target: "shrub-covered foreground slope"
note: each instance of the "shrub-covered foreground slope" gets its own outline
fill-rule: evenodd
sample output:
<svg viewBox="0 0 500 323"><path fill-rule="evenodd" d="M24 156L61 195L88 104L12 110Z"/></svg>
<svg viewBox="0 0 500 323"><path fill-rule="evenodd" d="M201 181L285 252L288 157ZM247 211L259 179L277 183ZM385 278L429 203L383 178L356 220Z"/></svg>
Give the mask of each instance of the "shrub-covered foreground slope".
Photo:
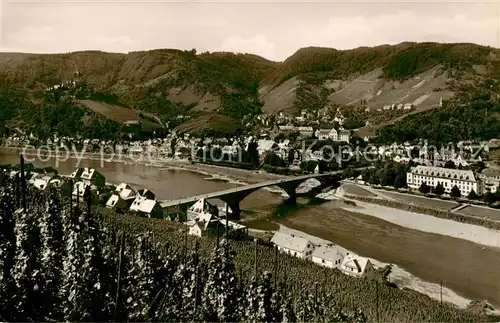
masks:
<svg viewBox="0 0 500 323"><path fill-rule="evenodd" d="M53 189L41 192L29 187L25 210L16 206L19 200L12 182L3 177L0 200L0 269L1 317L7 321L112 321L328 321L361 322L365 320L396 321L451 321L456 322L483 321L488 318L460 310L448 304L441 304L421 294L346 276L335 270L323 268L298 259L276 254L274 249L242 241L225 243L216 251L216 239L188 237L177 223L117 214L88 208L85 203L78 206L71 205L61 192Z"/></svg>

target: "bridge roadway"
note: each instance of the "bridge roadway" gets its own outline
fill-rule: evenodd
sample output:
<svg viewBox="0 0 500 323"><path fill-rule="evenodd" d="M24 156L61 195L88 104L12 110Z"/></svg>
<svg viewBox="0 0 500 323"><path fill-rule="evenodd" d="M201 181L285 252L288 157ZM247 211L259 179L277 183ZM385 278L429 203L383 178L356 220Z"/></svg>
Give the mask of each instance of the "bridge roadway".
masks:
<svg viewBox="0 0 500 323"><path fill-rule="evenodd" d="M319 174L311 174L291 177L289 178L273 180L263 182L214 192L188 197L172 200L166 200L160 201L161 207L165 209L170 207L195 203L197 201L201 199L211 199L216 198L221 200L228 204L231 209L231 215L233 219L239 219L240 213L239 203L247 196L258 189L270 186L277 186L285 190L289 197L290 202L295 203L297 195L296 189L302 182L313 178L318 180L323 184L336 181L335 177L343 173L340 171L336 171Z"/></svg>

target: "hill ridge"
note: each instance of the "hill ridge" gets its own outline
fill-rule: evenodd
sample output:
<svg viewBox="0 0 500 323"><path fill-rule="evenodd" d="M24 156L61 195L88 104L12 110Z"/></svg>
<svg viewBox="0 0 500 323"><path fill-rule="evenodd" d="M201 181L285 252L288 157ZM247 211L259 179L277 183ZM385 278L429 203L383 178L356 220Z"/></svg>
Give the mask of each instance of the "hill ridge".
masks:
<svg viewBox="0 0 500 323"><path fill-rule="evenodd" d="M45 94L45 88L67 81L80 81L98 91L116 95L119 101L128 106L157 114L166 121L176 124L177 116L188 115L195 120L223 120L227 123L229 118L243 126L244 117L262 113L275 114L282 111L292 115L304 110L316 113L327 106L348 107L355 110L359 108L376 110L388 104L410 101L410 97L428 95L419 108L423 111L436 104L436 98L453 99L467 87L480 87L486 80L500 77L500 50L492 47L465 43L404 42L394 45L363 46L352 49L341 49L313 46L300 48L282 62L274 62L255 54L226 52L205 52L167 48L121 53L112 53L96 50L53 54L6 53L0 54L0 85L4 90L23 89L29 92L34 102ZM425 83L418 85L418 78L426 78ZM211 118L206 116L225 116Z"/></svg>

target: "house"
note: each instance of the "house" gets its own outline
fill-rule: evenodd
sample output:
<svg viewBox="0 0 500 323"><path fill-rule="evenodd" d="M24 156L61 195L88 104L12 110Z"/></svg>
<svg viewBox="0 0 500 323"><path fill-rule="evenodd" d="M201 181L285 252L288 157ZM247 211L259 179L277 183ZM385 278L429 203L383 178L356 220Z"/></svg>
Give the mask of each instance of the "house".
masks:
<svg viewBox="0 0 500 323"><path fill-rule="evenodd" d="M411 110L413 106L413 104L409 103L407 103L403 105L403 110Z"/></svg>
<svg viewBox="0 0 500 323"><path fill-rule="evenodd" d="M20 171L10 171L9 176L11 179L15 179L16 177L17 175L18 177L18 174L20 179L21 175ZM25 175L26 180L29 176L29 172L27 171L26 171L24 173Z"/></svg>
<svg viewBox="0 0 500 323"><path fill-rule="evenodd" d="M466 196L473 190L479 195L483 194L481 182L476 177L473 171L469 170L448 169L446 168L431 166L418 166L412 168L407 174L407 185L413 189L418 189L424 182L429 186L434 188L440 183L444 188L446 193L450 193L453 187L457 186L460 190L462 196Z"/></svg>
<svg viewBox="0 0 500 323"><path fill-rule="evenodd" d="M333 141L338 141L338 133L336 129L334 128L333 127L330 131L329 135L329 139Z"/></svg>
<svg viewBox="0 0 500 323"><path fill-rule="evenodd" d="M53 178L49 180L48 181L48 185L52 185L52 186L60 188L62 186L63 182L60 178Z"/></svg>
<svg viewBox="0 0 500 323"><path fill-rule="evenodd" d="M312 137L314 133L313 128L309 126L304 126L306 127L298 127L297 129L302 137Z"/></svg>
<svg viewBox="0 0 500 323"><path fill-rule="evenodd" d="M104 187L105 185L105 177L96 170L97 169L89 168L85 167L80 177L82 182L83 182L88 185L94 185L98 187Z"/></svg>
<svg viewBox="0 0 500 323"><path fill-rule="evenodd" d="M84 170L83 168L76 168L69 176L69 178L75 181L79 181Z"/></svg>
<svg viewBox="0 0 500 323"><path fill-rule="evenodd" d="M115 193L110 197L106 203L106 207L116 209L120 211L124 211L127 209L129 209L132 203L135 199L136 198L126 199L122 198L120 195Z"/></svg>
<svg viewBox="0 0 500 323"><path fill-rule="evenodd" d="M304 238L291 234L284 233L277 231L271 240L272 243L276 245L279 251L295 256L302 259L310 259L314 248L313 244L308 240Z"/></svg>
<svg viewBox="0 0 500 323"><path fill-rule="evenodd" d="M163 218L163 210L160 205L156 200L152 199L148 199L147 197L138 195L135 198L130 207L130 211L138 213L147 217L154 218Z"/></svg>
<svg viewBox="0 0 500 323"><path fill-rule="evenodd" d="M155 199L155 194L151 191L148 189L140 189L137 191L137 195L139 196L146 197L148 199Z"/></svg>
<svg viewBox="0 0 500 323"><path fill-rule="evenodd" d="M348 254L343 260L339 268L343 273L355 277L369 279L373 279L375 275L375 269L369 259L352 254Z"/></svg>
<svg viewBox="0 0 500 323"><path fill-rule="evenodd" d="M43 190L48 186L48 182L42 179L36 179L33 181L33 185L38 189Z"/></svg>
<svg viewBox="0 0 500 323"><path fill-rule="evenodd" d="M248 235L248 228L245 226L241 224L231 221L227 221L227 225L231 233L232 232L240 232L244 235ZM220 224L219 222L220 227L224 228L224 233L226 229L226 220L219 219Z"/></svg>
<svg viewBox="0 0 500 323"><path fill-rule="evenodd" d="M261 139L262 140L258 140L257 145L258 145L257 149L260 157L263 158L265 153L266 153L273 150L278 147L278 146L275 141L271 140Z"/></svg>
<svg viewBox="0 0 500 323"><path fill-rule="evenodd" d="M97 189L96 187L85 182L81 181L74 183L72 195L74 199L75 198L79 198L82 200L83 200L84 194L87 187L90 187L91 190L94 191Z"/></svg>
<svg viewBox="0 0 500 323"><path fill-rule="evenodd" d="M337 268L341 265L343 257L339 250L336 246L328 245L320 246L315 249L312 254L312 261L317 264L327 267L332 268Z"/></svg>
<svg viewBox="0 0 500 323"><path fill-rule="evenodd" d="M278 126L278 128L279 132L284 133L289 133L293 132L297 130L294 126L282 125Z"/></svg>
<svg viewBox="0 0 500 323"><path fill-rule="evenodd" d="M316 129L315 136L320 140L325 140L329 139L329 135L331 130L329 129L318 129L317 131Z"/></svg>
<svg viewBox="0 0 500 323"><path fill-rule="evenodd" d="M347 130L341 130L339 133L339 140L337 141L345 142L349 143L350 137L350 132Z"/></svg>
<svg viewBox="0 0 500 323"><path fill-rule="evenodd" d="M500 186L500 171L499 169L489 168L485 168L479 175L483 182L484 187L485 191L489 191L492 193L498 192L497 191Z"/></svg>
<svg viewBox="0 0 500 323"><path fill-rule="evenodd" d="M205 199L201 199L187 209L187 219L189 220L193 220L198 217L202 214L207 212L211 214L218 215L218 208L210 203L206 200Z"/></svg>
<svg viewBox="0 0 500 323"><path fill-rule="evenodd" d="M194 235L199 237L206 236L210 233L210 230L217 230L217 226L220 225L219 219L214 215L208 212L201 211L196 217L191 220L187 222L189 228L188 232L190 235Z"/></svg>
<svg viewBox="0 0 500 323"><path fill-rule="evenodd" d="M115 194L119 195L121 198L126 199L131 198L135 198L136 194L135 190L129 185L125 183L121 183L121 184L117 186L115 190ZM151 197L152 196L148 196L153 199L154 199L154 195Z"/></svg>

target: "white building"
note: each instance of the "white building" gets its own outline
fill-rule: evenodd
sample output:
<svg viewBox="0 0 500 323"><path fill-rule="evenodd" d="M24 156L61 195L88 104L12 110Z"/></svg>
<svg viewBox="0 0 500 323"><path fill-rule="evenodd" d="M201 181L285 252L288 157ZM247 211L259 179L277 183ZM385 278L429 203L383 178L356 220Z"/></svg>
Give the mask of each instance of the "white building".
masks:
<svg viewBox="0 0 500 323"><path fill-rule="evenodd" d="M218 208L210 203L205 199L200 199L194 204L190 207L188 209L186 213L188 221L193 220L197 218L203 214L206 213L218 215Z"/></svg>
<svg viewBox="0 0 500 323"><path fill-rule="evenodd" d="M74 171L69 175L69 179L70 178L74 180L79 180L84 170L83 168L76 168L75 171Z"/></svg>
<svg viewBox="0 0 500 323"><path fill-rule="evenodd" d="M209 230L215 227L219 224L219 219L215 216L209 212L201 211L195 218L187 222L189 229L188 233L191 235L199 236L199 237L207 235Z"/></svg>
<svg viewBox="0 0 500 323"><path fill-rule="evenodd" d="M297 236L293 234L289 234L278 232L276 232L271 241L273 243L277 246L278 250L296 257L309 260L314 249L314 245L308 240L304 238Z"/></svg>
<svg viewBox="0 0 500 323"><path fill-rule="evenodd" d="M82 201L86 189L89 185L91 189L91 190L95 190L96 188L89 184L85 182L81 181L74 183L72 195L74 199L75 198L80 198Z"/></svg>
<svg viewBox="0 0 500 323"><path fill-rule="evenodd" d="M147 197L138 195L135 198L130 207L130 211L139 213L148 217L155 218L163 218L163 210L160 205L156 200L152 199L148 199Z"/></svg>
<svg viewBox="0 0 500 323"><path fill-rule="evenodd" d="M306 137L312 137L314 133L313 128L309 126L306 126L302 127L298 127L297 129L299 132L301 136Z"/></svg>
<svg viewBox="0 0 500 323"><path fill-rule="evenodd" d="M318 129L317 131L316 129L315 136L320 140L326 140L330 138L329 136L331 131L331 129Z"/></svg>
<svg viewBox="0 0 500 323"><path fill-rule="evenodd" d="M497 192L498 189L500 185L500 170L491 168L487 168L482 171L479 175L483 182L484 190L493 193Z"/></svg>
<svg viewBox="0 0 500 323"><path fill-rule="evenodd" d="M325 140L330 139L328 140L336 141L349 142L350 138L350 132L347 130L341 129L338 131L334 128L330 129L322 129L316 130L315 135L319 140Z"/></svg>
<svg viewBox="0 0 500 323"><path fill-rule="evenodd" d="M86 167L81 174L80 178L82 182L83 182L87 185L95 185L99 187L101 187L105 185L105 177L101 174L95 169Z"/></svg>
<svg viewBox="0 0 500 323"><path fill-rule="evenodd" d="M374 278L375 274L375 269L369 259L352 254L348 254L343 260L339 268L343 273L354 277L370 279Z"/></svg>
<svg viewBox="0 0 500 323"><path fill-rule="evenodd" d="M106 207L109 208L111 208L119 210L124 210L128 208L129 208L130 204L118 194L113 194L108 200L106 203Z"/></svg>
<svg viewBox="0 0 500 323"><path fill-rule="evenodd" d="M430 166L418 166L411 169L411 171L407 173L407 183L410 188L417 189L425 182L429 186L435 188L440 182L446 191L444 192L449 194L454 186L457 186L460 190L462 196L466 196L473 190L479 195L483 195L483 191L481 183L475 176L472 170L462 170L452 169Z"/></svg>
<svg viewBox="0 0 500 323"><path fill-rule="evenodd" d="M135 199L137 194L134 189L129 186L127 183L122 183L116 187L114 194L110 197L106 203L106 208L112 208L121 210L125 210L129 208Z"/></svg>
<svg viewBox="0 0 500 323"><path fill-rule="evenodd" d="M345 142L349 143L350 137L350 132L347 130L340 130L339 132L338 141Z"/></svg>
<svg viewBox="0 0 500 323"><path fill-rule="evenodd" d="M260 156L261 156L265 153L271 151L277 147L276 141L263 139L262 140L258 140L257 145L258 145L257 149Z"/></svg>
<svg viewBox="0 0 500 323"><path fill-rule="evenodd" d="M115 192L117 194L122 198L124 199L131 198L136 196L136 193L134 189L129 185L125 183L122 183L116 187Z"/></svg>
<svg viewBox="0 0 500 323"><path fill-rule="evenodd" d="M341 265L343 257L338 247L334 246L319 246L313 251L312 256L312 261L317 264L327 267L332 268L337 268Z"/></svg>

